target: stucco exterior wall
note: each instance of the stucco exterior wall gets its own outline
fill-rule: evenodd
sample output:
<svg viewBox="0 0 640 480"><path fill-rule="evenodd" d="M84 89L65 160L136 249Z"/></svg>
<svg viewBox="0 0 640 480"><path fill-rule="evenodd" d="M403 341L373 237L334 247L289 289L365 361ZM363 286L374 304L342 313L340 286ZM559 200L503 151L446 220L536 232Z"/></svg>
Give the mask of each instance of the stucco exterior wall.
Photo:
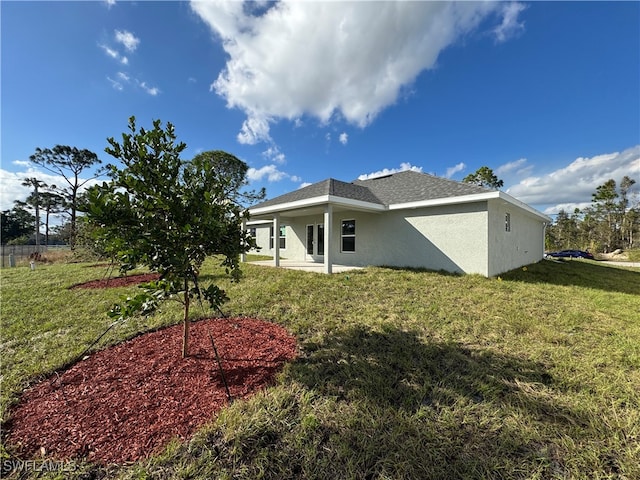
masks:
<svg viewBox="0 0 640 480"><path fill-rule="evenodd" d="M339 228L343 219L356 219L356 253L336 252L334 256L336 264L353 264L362 266L375 265L422 268L459 272L487 274L487 215L485 204L482 202L475 204L389 211L381 214L357 213L351 215L340 213L335 218L334 244L340 247L340 233Z"/></svg>
<svg viewBox="0 0 640 480"><path fill-rule="evenodd" d="M521 209L500 200L491 200L489 204L489 269L488 276L495 276L507 271L526 265L540 261L544 255L544 222ZM505 224L507 212L510 217L510 231L506 231Z"/></svg>
<svg viewBox="0 0 640 480"><path fill-rule="evenodd" d="M475 273L487 276L493 276L518 267L539 261L543 256L543 221L513 205L498 199L462 204L388 211L379 213L356 211L334 211L331 244L333 263L343 265L412 267L463 273ZM292 217L281 216L280 223L286 230L286 248L280 250L281 258L299 261L322 261L323 257L308 255L306 249L307 225L316 225L325 223L322 214L308 216ZM343 220L356 220L355 252L341 252L341 225ZM269 248L269 224L255 225L257 244L263 247L258 253L273 256L275 250ZM508 212L510 216L510 232L505 229L505 216Z"/></svg>

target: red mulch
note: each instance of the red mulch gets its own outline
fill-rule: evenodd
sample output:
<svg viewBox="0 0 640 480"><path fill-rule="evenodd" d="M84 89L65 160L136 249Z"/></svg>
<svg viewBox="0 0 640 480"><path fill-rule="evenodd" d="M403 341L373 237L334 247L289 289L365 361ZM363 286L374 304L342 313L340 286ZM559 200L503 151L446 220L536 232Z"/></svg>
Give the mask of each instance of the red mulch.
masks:
<svg viewBox="0 0 640 480"><path fill-rule="evenodd" d="M95 280L74 285L70 289L84 288L88 289L111 288L129 286L158 280L161 276L157 273L149 273L145 274L141 274Z"/></svg>
<svg viewBox="0 0 640 480"><path fill-rule="evenodd" d="M199 427L213 419L218 411L228 403L226 392L215 358L209 335L213 335L233 399L245 398L268 384L284 363L296 357L296 340L284 328L275 324L249 318L209 319L191 323L188 358L182 359L182 324L142 335L123 343L95 353L67 370L27 389L18 405L11 413L8 442L18 448L20 455L29 458L44 451L46 456L62 460L85 457L90 461L103 464L135 461L161 449L174 436L187 440Z"/></svg>

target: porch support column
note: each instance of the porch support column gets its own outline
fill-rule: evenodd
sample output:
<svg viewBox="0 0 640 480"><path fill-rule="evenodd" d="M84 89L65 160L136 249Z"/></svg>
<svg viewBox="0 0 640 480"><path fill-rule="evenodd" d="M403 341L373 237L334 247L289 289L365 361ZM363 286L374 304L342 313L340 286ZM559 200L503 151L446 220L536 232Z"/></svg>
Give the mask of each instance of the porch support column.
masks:
<svg viewBox="0 0 640 480"><path fill-rule="evenodd" d="M245 233L246 235L246 219L243 218L242 221L241 228L244 236ZM246 261L246 252L243 251L240 256L240 261L243 263L247 262Z"/></svg>
<svg viewBox="0 0 640 480"><path fill-rule="evenodd" d="M325 274L332 274L332 247L331 243L332 233L332 229L333 209L331 204L327 204L325 207L324 216L324 271Z"/></svg>
<svg viewBox="0 0 640 480"><path fill-rule="evenodd" d="M274 266L279 268L280 264L280 255L279 238L280 222L279 213L275 213L273 221L273 227L274 233L273 237L274 243Z"/></svg>

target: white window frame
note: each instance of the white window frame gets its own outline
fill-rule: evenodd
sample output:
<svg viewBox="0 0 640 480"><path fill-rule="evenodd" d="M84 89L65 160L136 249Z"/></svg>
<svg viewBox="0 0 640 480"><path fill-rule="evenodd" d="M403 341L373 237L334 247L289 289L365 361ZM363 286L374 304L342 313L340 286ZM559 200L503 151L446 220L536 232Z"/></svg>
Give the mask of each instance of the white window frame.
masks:
<svg viewBox="0 0 640 480"><path fill-rule="evenodd" d="M279 238L280 246L279 250L286 250L286 225L280 225L280 233ZM273 250L275 245L274 242L274 230L273 226L270 226L270 230L269 245L270 250Z"/></svg>

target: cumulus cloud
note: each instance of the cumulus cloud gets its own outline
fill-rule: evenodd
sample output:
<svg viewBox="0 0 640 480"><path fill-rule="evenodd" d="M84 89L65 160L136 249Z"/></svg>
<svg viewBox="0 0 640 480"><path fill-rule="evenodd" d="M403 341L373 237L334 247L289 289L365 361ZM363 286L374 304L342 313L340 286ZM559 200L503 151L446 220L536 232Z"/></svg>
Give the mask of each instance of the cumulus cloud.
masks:
<svg viewBox="0 0 640 480"><path fill-rule="evenodd" d="M299 185L298 189L304 188L311 185L313 184L309 182L304 182Z"/></svg>
<svg viewBox="0 0 640 480"><path fill-rule="evenodd" d="M342 145L346 145L348 142L348 134L345 132L344 132L340 134L339 139L339 140Z"/></svg>
<svg viewBox="0 0 640 480"><path fill-rule="evenodd" d="M505 38L518 22L516 8L508 9L495 2L306 2L283 0L279 2L256 5L244 2L215 1L211 2L191 1L191 7L221 40L229 59L211 86L212 90L225 99L228 107L241 109L247 116L238 135L239 143L271 142L269 125L281 119L287 119L298 125L300 117L311 116L325 124L337 118L363 128L370 124L382 110L395 103L403 89L412 84L421 72L434 67L441 52L461 37L477 28L481 21L496 12L505 16L495 34Z"/></svg>
<svg viewBox="0 0 640 480"><path fill-rule="evenodd" d="M247 172L247 177L249 181L261 181L266 178L270 182L276 182L289 177L287 173L278 170L277 165L271 164L262 167L258 169L250 167Z"/></svg>
<svg viewBox="0 0 640 480"><path fill-rule="evenodd" d="M116 4L116 0L105 0L105 3L109 9L113 6L117 5Z"/></svg>
<svg viewBox="0 0 640 480"><path fill-rule="evenodd" d="M524 202L532 205L545 206L545 212L556 213L562 208L572 211L575 206L589 204L596 188L610 179L614 179L618 184L625 175L640 181L640 144L621 152L617 152L598 155L591 157L580 157L574 160L566 166L545 175L537 176L529 176L507 190L508 193Z"/></svg>
<svg viewBox="0 0 640 480"><path fill-rule="evenodd" d="M399 168L393 168L391 169L385 168L381 170L367 174L363 174L358 176L358 180L366 180L388 175L404 171L408 171L423 172L423 167L414 166L407 162L402 162Z"/></svg>
<svg viewBox="0 0 640 480"><path fill-rule="evenodd" d="M268 159L273 161L279 164L283 164L286 163L286 159L285 154L281 152L277 146L273 145L263 152L262 151L262 155Z"/></svg>
<svg viewBox="0 0 640 480"><path fill-rule="evenodd" d="M498 167L495 172L498 176L517 173L532 169L530 168L532 167L527 165L527 159L522 158L515 161L504 164Z"/></svg>
<svg viewBox="0 0 640 480"><path fill-rule="evenodd" d="M121 31L116 29L114 33L116 42L117 42L123 45L127 51L131 52L135 51L140 42L140 39L136 37L132 33L125 30Z"/></svg>
<svg viewBox="0 0 640 480"><path fill-rule="evenodd" d="M454 166L447 169L445 174L445 178L450 178L455 174L462 171L466 168L466 164L462 162L460 162Z"/></svg>
<svg viewBox="0 0 640 480"><path fill-rule="evenodd" d="M18 171L13 172L0 168L0 183L3 187L0 191L0 210L8 210L12 209L16 200L25 201L28 196L32 192L32 188L21 185L22 181L27 178L35 177L42 181L48 185L66 186L68 184L63 177L42 171L34 167L32 163L27 161L18 160L11 162L15 165L23 168ZM90 180L81 187L81 192L90 186L100 182L97 180ZM80 182L84 181L81 177Z"/></svg>

